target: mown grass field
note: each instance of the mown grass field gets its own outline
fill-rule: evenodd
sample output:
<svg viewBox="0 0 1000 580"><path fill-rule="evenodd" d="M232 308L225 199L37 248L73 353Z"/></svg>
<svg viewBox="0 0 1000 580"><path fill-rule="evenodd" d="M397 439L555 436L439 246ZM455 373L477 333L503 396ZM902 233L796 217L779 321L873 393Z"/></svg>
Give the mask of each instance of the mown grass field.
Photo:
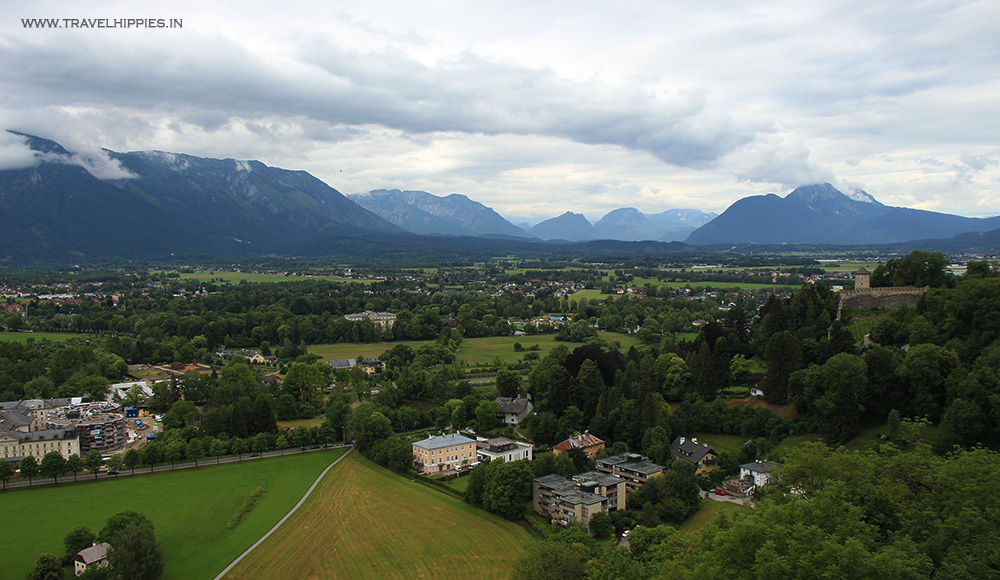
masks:
<svg viewBox="0 0 1000 580"><path fill-rule="evenodd" d="M524 528L383 469L355 452L335 467L312 494L307 503L272 536L227 575L227 580L340 579L363 580L409 580L421 578L500 579L510 578L511 564L521 551L533 541Z"/></svg>
<svg viewBox="0 0 1000 580"><path fill-rule="evenodd" d="M716 453L725 452L734 454L738 454L748 439L747 437L737 435L717 434L702 432L691 433L690 437L697 439L699 443L710 445L715 448Z"/></svg>
<svg viewBox="0 0 1000 580"><path fill-rule="evenodd" d="M530 347L537 344L540 348L536 351L543 359L550 350L559 345L565 345L571 350L579 346L579 343L565 342L556 341L554 333L538 335L482 338L464 340L456 359L456 363L471 366L481 364L486 365L490 364L499 356L506 364L522 360ZM599 331L599 337L610 343L619 341L625 350L632 346L641 347L641 342L633 336L616 333ZM514 351L514 343L519 343L526 349L521 352Z"/></svg>
<svg viewBox="0 0 1000 580"><path fill-rule="evenodd" d="M164 553L164 580L187 580L212 578L267 531L298 501L315 479L344 450L330 450L221 465L204 464L198 468L94 482L81 475L80 483L1 491L0 502L4 514L0 534L0 578L25 579L38 556L46 552L62 556L64 536L76 527L85 526L98 534L109 516L124 510L133 510L146 514L153 523ZM259 487L267 491L254 509L233 529L226 528L230 519Z"/></svg>
<svg viewBox="0 0 1000 580"><path fill-rule="evenodd" d="M361 356L368 358L376 358L386 351L399 344L405 344L415 350L426 344L433 344L433 340L421 341L380 342L374 343L341 343L310 345L308 349L309 353L318 355L324 360L355 358Z"/></svg>
<svg viewBox="0 0 1000 580"><path fill-rule="evenodd" d="M539 335L477 338L464 340L456 357L456 364L468 366L489 365L499 356L506 364L521 361L531 345L538 344L540 357L544 357L551 349L561 344L573 349L580 345L576 343L555 341L555 334L543 334ZM324 360L354 358L358 356L377 357L399 344L404 344L415 350L426 344L433 344L434 341L400 341L396 342L362 343L342 343L311 345L308 348L310 353L318 355ZM641 347L641 343L634 336L608 332L598 332L599 336L609 342L620 342L624 350L632 346ZM514 351L514 343L519 343L526 349L521 352Z"/></svg>
<svg viewBox="0 0 1000 580"><path fill-rule="evenodd" d="M69 340L73 338L87 338L85 334L70 333L24 332L0 332L0 341L26 342L31 339L38 341L45 339L55 342L60 342Z"/></svg>
<svg viewBox="0 0 1000 580"><path fill-rule="evenodd" d="M704 499L701 503L700 510L679 526L679 530L683 533L687 534L701 531L714 522L719 516L729 513L735 513L749 508L739 504L728 502L716 501L709 499Z"/></svg>

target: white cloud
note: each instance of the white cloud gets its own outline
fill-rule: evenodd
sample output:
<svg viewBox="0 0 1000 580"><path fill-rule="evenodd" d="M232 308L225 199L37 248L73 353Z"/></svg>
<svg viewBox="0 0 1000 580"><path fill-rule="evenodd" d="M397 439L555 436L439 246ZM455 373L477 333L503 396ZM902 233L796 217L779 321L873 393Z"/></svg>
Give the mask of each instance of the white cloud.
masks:
<svg viewBox="0 0 1000 580"><path fill-rule="evenodd" d="M636 206L648 212L681 207L720 211L739 197L819 181L860 185L882 201L967 214L1000 213L999 156L1000 45L995 32L1000 3L969 0L811 3L774 0L753 3L625 2L613 7L559 0L543 3L518 0L494 5L437 0L416 4L373 2L351 5L303 1L291 7L252 0L234 12L227 4L202 0L147 4L151 15L184 18L183 30L139 31L25 30L21 17L104 16L130 12L132 5L122 0L97 0L84 8L63 0L40 1L14 10L0 26L0 126L56 139L81 156L77 163L111 179L122 172L98 150L162 149L207 156L262 160L268 164L310 171L344 192L391 187L462 193L512 215L551 217L569 209L596 217L615 207ZM0 166L30 163L22 147L0 142Z"/></svg>

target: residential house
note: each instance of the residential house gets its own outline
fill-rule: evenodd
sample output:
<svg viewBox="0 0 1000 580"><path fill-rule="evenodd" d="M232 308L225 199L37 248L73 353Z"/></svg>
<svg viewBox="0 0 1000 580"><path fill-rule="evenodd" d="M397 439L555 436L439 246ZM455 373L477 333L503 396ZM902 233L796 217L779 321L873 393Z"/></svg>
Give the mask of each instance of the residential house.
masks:
<svg viewBox="0 0 1000 580"><path fill-rule="evenodd" d="M362 359L361 367L364 372L368 374L372 374L384 372L386 368L386 363L381 360L372 358Z"/></svg>
<svg viewBox="0 0 1000 580"><path fill-rule="evenodd" d="M507 425L517 426L533 409L530 394L521 391L516 397L498 397L494 400L499 404L498 420Z"/></svg>
<svg viewBox="0 0 1000 580"><path fill-rule="evenodd" d="M370 320L384 329L391 328L394 324L396 318L395 314L388 312L375 312L368 310L361 313L348 314L343 317L350 322L358 322L366 320Z"/></svg>
<svg viewBox="0 0 1000 580"><path fill-rule="evenodd" d="M357 363L356 359L351 359L336 359L328 361L328 363L333 369L338 370L349 370L355 368Z"/></svg>
<svg viewBox="0 0 1000 580"><path fill-rule="evenodd" d="M74 575L78 577L89 569L105 567L109 565L108 558L110 544L104 542L96 544L77 553L74 559Z"/></svg>
<svg viewBox="0 0 1000 580"><path fill-rule="evenodd" d="M575 435L553 447L553 452L555 456L574 448L581 448L591 461L595 460L598 452L605 447L605 442L592 435L588 432L581 434Z"/></svg>
<svg viewBox="0 0 1000 580"><path fill-rule="evenodd" d="M774 475L775 471L783 467L781 463L757 460L753 462L740 465L740 479L752 484L753 487L758 487L774 483Z"/></svg>
<svg viewBox="0 0 1000 580"><path fill-rule="evenodd" d="M601 472L617 476L625 480L628 492L636 491L644 483L650 479L662 473L663 467L650 461L648 457L639 454L625 453L596 460L596 469Z"/></svg>
<svg viewBox="0 0 1000 580"><path fill-rule="evenodd" d="M412 443L413 465L418 472L425 474L433 474L448 471L457 471L477 464L476 441L458 434L448 434L437 436L430 436L426 439Z"/></svg>
<svg viewBox="0 0 1000 580"><path fill-rule="evenodd" d="M526 460L531 461L533 458L533 448L530 444L516 441L506 438L487 439L483 438L476 441L476 450L478 462L489 462L496 459L501 459L507 462L519 460Z"/></svg>
<svg viewBox="0 0 1000 580"><path fill-rule="evenodd" d="M696 475L704 475L716 468L717 456L713 447L709 445L697 443L697 439L690 439L682 436L674 440L670 446L670 451L675 457L689 462L696 466Z"/></svg>
<svg viewBox="0 0 1000 580"><path fill-rule="evenodd" d="M625 481L617 477L596 472L588 472L574 477L572 481L555 474L538 477L533 480L532 497L534 511L549 518L551 522L565 525L572 521L576 521L588 527L592 515L601 512L606 513L620 509L625 509Z"/></svg>

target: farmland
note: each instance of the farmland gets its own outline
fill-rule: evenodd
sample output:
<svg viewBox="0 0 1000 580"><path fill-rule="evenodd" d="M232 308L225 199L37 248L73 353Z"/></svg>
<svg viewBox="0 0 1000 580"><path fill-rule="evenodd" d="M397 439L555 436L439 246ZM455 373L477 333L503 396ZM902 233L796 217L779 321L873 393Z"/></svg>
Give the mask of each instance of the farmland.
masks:
<svg viewBox="0 0 1000 580"><path fill-rule="evenodd" d="M149 516L164 552L164 580L213 577L275 524L300 498L322 470L344 452L339 450L317 452L214 466L206 464L198 468L94 482L80 476L80 483L0 491L0 500L6 505L4 526L0 527L0 578L25 578L40 553L63 554L63 536L78 526L85 526L98 533L109 516L124 510L135 510ZM259 487L267 492L254 509L237 527L228 530L227 524L244 502Z"/></svg>
<svg viewBox="0 0 1000 580"><path fill-rule="evenodd" d="M564 345L572 349L578 347L579 343L560 342L555 340L555 334L542 334L538 335L477 338L464 340L456 357L456 364L470 366L491 364L498 357L506 363L513 363L521 360L528 348L535 344L539 346L538 354L543 357L551 350L559 345ZM376 357L397 345L404 344L415 350L434 341L402 341L398 342L354 343L343 343L312 345L308 347L310 353L318 355L324 360L364 357ZM599 332L599 337L610 343L619 342L625 350L632 346L640 347L640 342L634 336L609 332ZM525 352L514 351L514 343L519 343L525 348Z"/></svg>
<svg viewBox="0 0 1000 580"><path fill-rule="evenodd" d="M0 332L0 341L26 342L29 340L41 341L39 340L49 340L55 342L63 342L75 338L86 338L85 334L67 333L37 332Z"/></svg>
<svg viewBox="0 0 1000 580"><path fill-rule="evenodd" d="M513 559L532 541L526 530L515 524L384 470L357 454L352 454L332 470L302 508L285 525L226 576L227 580L290 578L410 579L417 578L508 578Z"/></svg>

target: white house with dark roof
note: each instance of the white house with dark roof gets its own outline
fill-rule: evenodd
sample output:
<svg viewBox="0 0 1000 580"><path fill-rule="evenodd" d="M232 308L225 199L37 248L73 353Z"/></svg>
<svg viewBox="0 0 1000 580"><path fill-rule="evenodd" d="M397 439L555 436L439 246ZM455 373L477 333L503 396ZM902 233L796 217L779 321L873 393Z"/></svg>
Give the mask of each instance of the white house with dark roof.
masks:
<svg viewBox="0 0 1000 580"><path fill-rule="evenodd" d="M74 575L78 577L82 575L87 569L105 567L108 565L108 554L111 546L107 542L102 542L80 551L76 555L74 559Z"/></svg>
<svg viewBox="0 0 1000 580"><path fill-rule="evenodd" d="M472 466L478 463L477 456L476 441L456 433L436 436L430 436L426 439L412 443L413 465L418 472L425 474L434 474L449 471L458 471Z"/></svg>
<svg viewBox="0 0 1000 580"><path fill-rule="evenodd" d="M740 479L749 483L756 487L767 485L775 482L775 471L783 467L780 463L759 460L749 463L740 465Z"/></svg>
<svg viewBox="0 0 1000 580"><path fill-rule="evenodd" d="M498 420L507 425L517 426L533 409L533 407L530 396L526 393L522 392L516 397L498 397L494 400L499 404Z"/></svg>

